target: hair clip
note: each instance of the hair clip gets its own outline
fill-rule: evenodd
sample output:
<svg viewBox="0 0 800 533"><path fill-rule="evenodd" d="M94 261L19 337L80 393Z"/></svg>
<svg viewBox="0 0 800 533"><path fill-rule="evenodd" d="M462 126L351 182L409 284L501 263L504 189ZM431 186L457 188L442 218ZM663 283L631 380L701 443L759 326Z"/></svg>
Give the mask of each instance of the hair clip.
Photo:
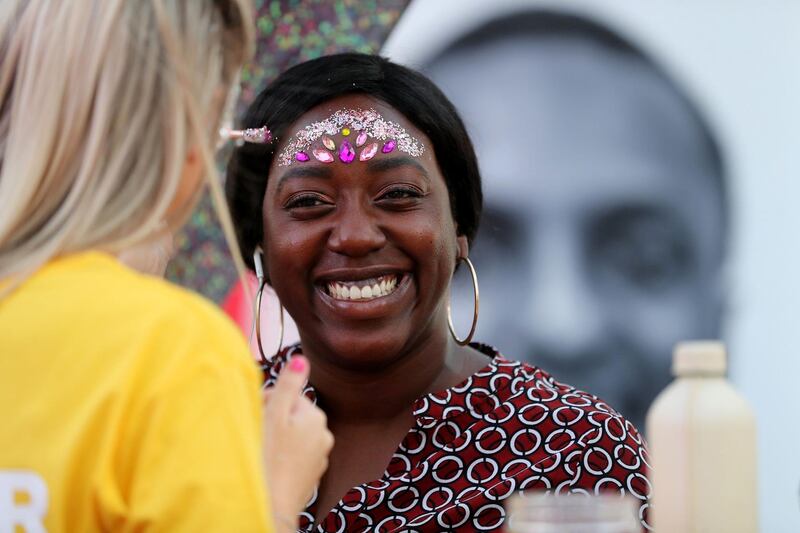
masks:
<svg viewBox="0 0 800 533"><path fill-rule="evenodd" d="M225 140L234 140L258 144L269 144L272 140L272 135L269 129L265 126L260 128L250 128L242 130L237 130L224 127L220 129L219 133L221 138Z"/></svg>

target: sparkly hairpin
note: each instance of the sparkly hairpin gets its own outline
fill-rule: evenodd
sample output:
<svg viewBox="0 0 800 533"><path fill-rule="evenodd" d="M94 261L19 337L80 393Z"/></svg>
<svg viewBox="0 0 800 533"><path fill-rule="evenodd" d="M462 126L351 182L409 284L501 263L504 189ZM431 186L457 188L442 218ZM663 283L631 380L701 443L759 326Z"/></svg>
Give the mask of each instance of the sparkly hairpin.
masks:
<svg viewBox="0 0 800 533"><path fill-rule="evenodd" d="M224 139L240 140L246 142L257 144L269 144L272 140L272 135L269 129L265 126L260 128L250 128L242 130L238 130L227 128L221 128L219 132L220 136Z"/></svg>
<svg viewBox="0 0 800 533"><path fill-rule="evenodd" d="M332 163L335 159L334 155L337 151L337 145L331 137L341 133L345 138L338 147L338 159L349 164L356 159L356 149L360 149L358 156L359 161L366 161L373 158L380 148L382 153L390 153L396 149L418 158L424 151L424 145L409 134L399 124L386 120L374 109L340 109L324 120L312 123L299 131L278 156L279 166L287 166L295 162L307 162L313 157L322 163ZM358 132L353 143L348 140L352 132ZM321 145L311 147L321 138ZM376 141L367 143L370 137Z"/></svg>

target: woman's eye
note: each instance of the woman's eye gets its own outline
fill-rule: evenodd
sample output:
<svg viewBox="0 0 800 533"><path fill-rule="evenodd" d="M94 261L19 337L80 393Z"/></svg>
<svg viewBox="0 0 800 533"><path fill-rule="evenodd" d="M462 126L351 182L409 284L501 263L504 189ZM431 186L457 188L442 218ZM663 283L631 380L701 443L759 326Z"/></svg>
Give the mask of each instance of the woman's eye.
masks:
<svg viewBox="0 0 800 533"><path fill-rule="evenodd" d="M396 188L388 191L381 195L379 199L384 199L393 200L402 199L419 198L423 196L421 192L415 189L411 188Z"/></svg>
<svg viewBox="0 0 800 533"><path fill-rule="evenodd" d="M318 207L326 204L319 196L313 195L303 195L297 197L291 198L287 201L284 207L287 209L303 208Z"/></svg>

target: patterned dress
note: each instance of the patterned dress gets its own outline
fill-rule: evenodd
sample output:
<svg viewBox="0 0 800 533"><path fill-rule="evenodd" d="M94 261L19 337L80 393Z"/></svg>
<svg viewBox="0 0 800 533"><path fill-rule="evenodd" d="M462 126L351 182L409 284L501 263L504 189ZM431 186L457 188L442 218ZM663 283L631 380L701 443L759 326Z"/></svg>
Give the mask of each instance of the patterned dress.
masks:
<svg viewBox="0 0 800 533"><path fill-rule="evenodd" d="M488 365L455 387L422 396L413 404L414 424L396 450L381 478L350 489L333 509L325 513L315 507L316 493L300 517L301 532L452 532L501 531L505 517L504 500L518 491L548 491L552 493L586 493L611 492L635 497L639 502L639 521L646 530L651 486L646 474L649 468L646 444L634 426L598 398L558 382L542 370L525 363L508 360L487 345L471 345L491 358ZM285 363L301 350L298 345L285 350L263 369L270 387ZM309 399L316 400L312 384L305 389Z"/></svg>

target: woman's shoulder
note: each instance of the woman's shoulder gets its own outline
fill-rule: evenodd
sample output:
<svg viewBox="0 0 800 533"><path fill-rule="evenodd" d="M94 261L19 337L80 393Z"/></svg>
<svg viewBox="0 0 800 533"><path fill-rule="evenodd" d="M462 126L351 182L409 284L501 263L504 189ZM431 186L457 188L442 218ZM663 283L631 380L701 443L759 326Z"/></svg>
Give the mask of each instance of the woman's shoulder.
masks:
<svg viewBox="0 0 800 533"><path fill-rule="evenodd" d="M525 397L539 402L565 406L580 409L596 409L621 417L622 415L598 396L561 381L544 369L532 363L514 359L507 356L491 346L476 344L481 351L492 357L488 373L495 374L503 374L516 380L519 385L529 391ZM487 372L486 368L481 372Z"/></svg>
<svg viewBox="0 0 800 533"><path fill-rule="evenodd" d="M37 303L47 316L41 319L51 322L67 324L80 336L81 331L86 330L86 336L95 343L125 341L126 345L137 344L162 347L158 352L204 351L246 353L247 349L242 335L233 323L211 302L199 295L154 276L139 273L125 266L111 255L97 252L86 252L57 259L44 267L27 281L12 298L21 300L22 306L29 307Z"/></svg>
<svg viewBox="0 0 800 533"><path fill-rule="evenodd" d="M210 325L229 324L224 315L213 303L200 295L158 277L138 272L122 264L112 256L91 252L74 258L63 260L66 264L56 269L55 276L72 277L70 286L76 299L85 303L90 310L96 307L106 313L116 313L132 316L142 315L169 320L173 325L195 329L202 329Z"/></svg>
<svg viewBox="0 0 800 533"><path fill-rule="evenodd" d="M518 455L537 456L549 467L543 468L533 467L532 473L546 475L559 492L592 492L614 490L629 494L639 501L641 518L646 524L651 492L649 455L645 440L636 427L620 413L596 395L559 381L546 371L533 364L512 360L490 348L492 356L491 363L487 368L473 376L472 393L486 389L491 395L491 410L483 409L480 420L476 420L476 428L486 423L488 436L501 429L511 458ZM494 379L495 387L487 386ZM481 346L485 354L488 347Z"/></svg>
<svg viewBox="0 0 800 533"><path fill-rule="evenodd" d="M638 429L618 411L596 395L560 381L544 369L530 363L510 359L493 348L479 344L479 350L492 355L491 365L473 376L473 386L485 388L487 383L493 382L496 386L490 387L497 399L514 409L518 416L528 419L540 418L539 426L551 424L553 431L575 436L581 443L618 451L618 445L623 444L638 455L643 454L646 462L647 455L646 444Z"/></svg>

